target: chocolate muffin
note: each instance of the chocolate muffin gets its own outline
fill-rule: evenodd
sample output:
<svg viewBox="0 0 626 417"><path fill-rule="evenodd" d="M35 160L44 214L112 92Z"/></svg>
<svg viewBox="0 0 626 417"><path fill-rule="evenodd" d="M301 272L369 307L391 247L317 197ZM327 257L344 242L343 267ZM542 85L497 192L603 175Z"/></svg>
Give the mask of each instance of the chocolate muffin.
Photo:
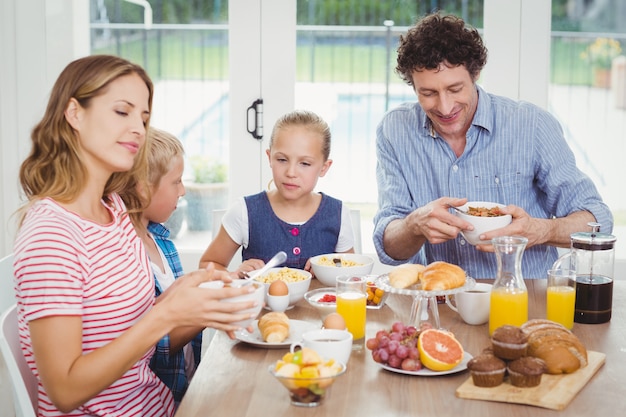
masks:
<svg viewBox="0 0 626 417"><path fill-rule="evenodd" d="M516 326L508 325L504 325L495 329L491 338L494 355L505 360L514 360L526 355L528 343L528 336L522 329Z"/></svg>
<svg viewBox="0 0 626 417"><path fill-rule="evenodd" d="M547 367L544 361L538 358L528 356L526 357L522 357L513 361L508 364L509 381L513 386L520 387L534 387L540 385L542 374L546 372Z"/></svg>
<svg viewBox="0 0 626 417"><path fill-rule="evenodd" d="M467 366L470 372L474 385L478 387L494 387L500 385L503 381L506 369L506 365L504 361L491 354L487 353L488 354L481 354L473 358L468 362Z"/></svg>

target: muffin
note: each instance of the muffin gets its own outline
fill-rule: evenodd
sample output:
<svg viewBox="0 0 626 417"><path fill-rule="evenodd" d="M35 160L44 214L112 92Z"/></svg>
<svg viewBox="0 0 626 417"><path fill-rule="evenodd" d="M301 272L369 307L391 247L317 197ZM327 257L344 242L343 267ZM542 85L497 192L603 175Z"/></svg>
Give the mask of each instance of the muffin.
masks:
<svg viewBox="0 0 626 417"><path fill-rule="evenodd" d="M545 362L538 358L527 356L525 356L510 362L508 365L509 382L514 386L519 387L534 387L540 384L542 375L547 369Z"/></svg>
<svg viewBox="0 0 626 417"><path fill-rule="evenodd" d="M495 329L491 338L494 355L505 360L514 360L526 355L528 343L528 336L520 327L509 325L504 325Z"/></svg>
<svg viewBox="0 0 626 417"><path fill-rule="evenodd" d="M503 381L506 369L506 365L504 361L491 354L487 353L478 355L470 360L467 365L471 375L474 385L478 387L494 387L500 385Z"/></svg>

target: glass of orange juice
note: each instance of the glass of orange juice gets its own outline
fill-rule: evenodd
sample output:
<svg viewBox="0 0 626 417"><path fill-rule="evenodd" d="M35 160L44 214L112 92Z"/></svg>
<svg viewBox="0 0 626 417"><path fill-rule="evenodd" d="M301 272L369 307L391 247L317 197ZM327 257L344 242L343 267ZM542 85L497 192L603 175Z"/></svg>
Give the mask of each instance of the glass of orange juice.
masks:
<svg viewBox="0 0 626 417"><path fill-rule="evenodd" d="M353 350L359 350L363 349L365 337L366 315L367 291L367 281L365 277L359 276L338 276L336 283L336 311L345 319L347 330L353 335Z"/></svg>
<svg viewBox="0 0 626 417"><path fill-rule="evenodd" d="M567 269L553 269L548 270L547 281L546 308L546 319L557 322L569 329L572 329L574 322L574 317L576 293L576 271Z"/></svg>

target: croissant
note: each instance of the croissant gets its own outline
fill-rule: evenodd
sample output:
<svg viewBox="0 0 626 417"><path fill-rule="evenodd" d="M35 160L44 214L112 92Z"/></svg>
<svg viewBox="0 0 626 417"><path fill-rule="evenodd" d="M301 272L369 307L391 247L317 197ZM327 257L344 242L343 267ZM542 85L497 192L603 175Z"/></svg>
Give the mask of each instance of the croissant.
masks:
<svg viewBox="0 0 626 417"><path fill-rule="evenodd" d="M284 341L289 335L289 319L285 313L281 312L269 312L261 317L258 322L258 327L264 341L268 343L279 343Z"/></svg>
<svg viewBox="0 0 626 417"><path fill-rule="evenodd" d="M466 275L463 269L456 265L441 261L436 261L428 265L423 271L420 278L422 289L428 291L453 289L465 285Z"/></svg>
<svg viewBox="0 0 626 417"><path fill-rule="evenodd" d="M418 264L403 264L393 268L393 269L389 271L388 276L390 285L395 288L407 288L417 283L419 280L420 273L425 269L424 265Z"/></svg>

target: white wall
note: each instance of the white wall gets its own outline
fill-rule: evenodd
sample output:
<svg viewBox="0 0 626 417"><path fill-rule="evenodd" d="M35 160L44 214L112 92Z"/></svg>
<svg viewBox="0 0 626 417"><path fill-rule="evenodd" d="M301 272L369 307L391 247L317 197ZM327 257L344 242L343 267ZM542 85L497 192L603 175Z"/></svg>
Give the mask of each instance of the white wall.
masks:
<svg viewBox="0 0 626 417"><path fill-rule="evenodd" d="M484 0L484 40L489 52L487 64L483 72L484 86L490 92L516 99L528 101L547 109L548 97L550 58L551 2L544 0Z"/></svg>
<svg viewBox="0 0 626 417"><path fill-rule="evenodd" d="M11 252L15 228L15 219L12 215L20 204L18 174L20 162L26 157L30 148L30 130L43 114L50 89L59 73L67 63L76 58L89 54L89 2L82 0L1 0L0 5L0 96L0 159L2 167L0 174L0 194L2 198L0 204L0 257Z"/></svg>
<svg viewBox="0 0 626 417"><path fill-rule="evenodd" d="M0 5L0 92L0 212L0 259L11 252L15 227L13 214L20 204L18 174L20 162L26 157L30 148L30 130L43 114L50 89L58 74L67 63L76 58L89 54L89 15L88 2L84 0L1 0ZM4 361L0 357L0 417L13 416L12 390ZM1 281L12 278L0 276Z"/></svg>

